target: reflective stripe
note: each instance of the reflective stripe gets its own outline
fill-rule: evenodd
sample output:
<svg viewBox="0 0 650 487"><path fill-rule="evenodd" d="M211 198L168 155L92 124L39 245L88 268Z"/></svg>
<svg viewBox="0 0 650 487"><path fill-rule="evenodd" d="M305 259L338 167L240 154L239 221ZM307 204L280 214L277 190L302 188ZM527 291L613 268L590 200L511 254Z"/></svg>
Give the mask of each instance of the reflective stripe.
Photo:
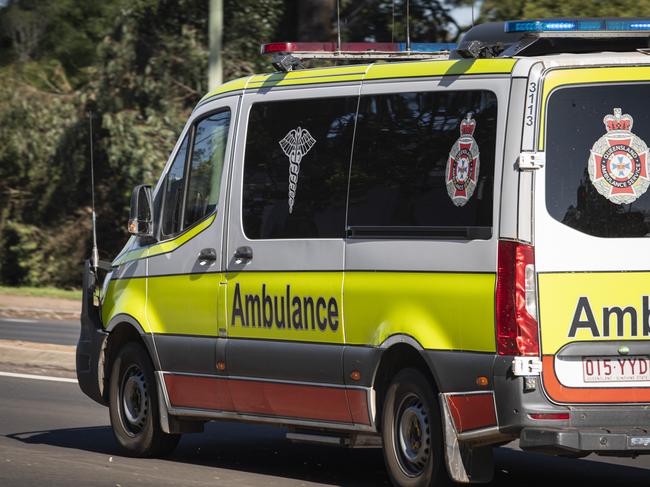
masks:
<svg viewBox="0 0 650 487"><path fill-rule="evenodd" d="M543 355L543 374L542 374L544 389L550 399L559 403L584 404L599 404L604 403L608 404L621 403L650 403L650 388L646 387L630 388L602 387L604 388L577 388L567 387L561 384L556 375L554 367L554 356L550 355Z"/></svg>
<svg viewBox="0 0 650 487"><path fill-rule="evenodd" d="M168 240L149 246L129 251L123 254L113 261L112 266L118 266L125 263L143 258L151 257L173 251L199 234L209 227L214 221L216 217L216 213L200 222L175 238Z"/></svg>

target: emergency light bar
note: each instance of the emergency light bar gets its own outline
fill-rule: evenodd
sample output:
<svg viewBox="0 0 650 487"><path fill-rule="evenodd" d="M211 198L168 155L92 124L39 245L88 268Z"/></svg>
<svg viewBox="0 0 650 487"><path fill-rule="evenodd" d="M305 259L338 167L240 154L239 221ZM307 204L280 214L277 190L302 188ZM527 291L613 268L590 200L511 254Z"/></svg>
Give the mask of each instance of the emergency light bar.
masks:
<svg viewBox="0 0 650 487"><path fill-rule="evenodd" d="M452 43L412 43L409 49L406 43L387 43L359 42L341 43L340 48L333 42L280 42L261 45L261 54L274 54L273 64L278 70L287 71L301 67L300 60L305 59L352 60L401 60L432 59L448 58L450 52L457 46Z"/></svg>
<svg viewBox="0 0 650 487"><path fill-rule="evenodd" d="M504 23L504 31L507 33L542 33L549 32L602 33L611 35L617 33L636 33L650 35L650 18L636 18L622 19L549 19L518 21L509 21Z"/></svg>
<svg viewBox="0 0 650 487"><path fill-rule="evenodd" d="M356 42L342 43L339 50L335 42L279 42L261 45L261 54L284 53L311 53L336 54L340 55L347 54L356 54L373 55L377 53L398 53L407 55L413 53L423 53L434 54L447 53L455 48L457 44L449 43L412 43L409 50L406 43L386 43L364 42Z"/></svg>

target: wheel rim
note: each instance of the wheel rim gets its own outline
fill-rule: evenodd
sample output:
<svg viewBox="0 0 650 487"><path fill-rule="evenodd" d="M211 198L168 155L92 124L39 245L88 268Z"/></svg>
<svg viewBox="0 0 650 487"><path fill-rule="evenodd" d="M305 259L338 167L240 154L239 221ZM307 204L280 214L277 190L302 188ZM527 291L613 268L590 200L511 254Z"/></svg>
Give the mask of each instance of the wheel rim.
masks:
<svg viewBox="0 0 650 487"><path fill-rule="evenodd" d="M420 397L414 394L408 394L401 402L397 410L395 425L395 447L400 467L407 476L416 477L423 474L431 454L431 441L429 421L427 410L423 401Z"/></svg>
<svg viewBox="0 0 650 487"><path fill-rule="evenodd" d="M124 374L122 378L120 390L121 404L121 412L120 417L127 433L132 436L138 435L145 427L149 411L149 396L147 390L147 386L144 374L140 368L136 365L131 365Z"/></svg>

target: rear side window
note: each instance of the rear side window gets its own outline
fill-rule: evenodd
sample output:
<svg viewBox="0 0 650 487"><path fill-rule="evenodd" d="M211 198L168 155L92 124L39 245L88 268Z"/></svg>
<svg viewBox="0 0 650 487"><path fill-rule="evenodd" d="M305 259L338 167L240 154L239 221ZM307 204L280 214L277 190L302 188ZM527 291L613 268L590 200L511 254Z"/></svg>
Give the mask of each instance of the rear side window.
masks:
<svg viewBox="0 0 650 487"><path fill-rule="evenodd" d="M650 141L650 112L646 104L650 94L650 84L579 86L561 89L552 94L548 102L546 125L546 208L554 219L576 230L593 236L610 238L645 237L650 236L650 164L647 145Z"/></svg>
<svg viewBox="0 0 650 487"><path fill-rule="evenodd" d="M421 92L362 96L360 103L350 181L348 229L351 236L444 237L491 238L494 165L497 117L497 101L493 92L471 91Z"/></svg>
<svg viewBox="0 0 650 487"><path fill-rule="evenodd" d="M340 97L255 103L250 110L245 154L242 209L244 232L249 239L313 238L342 238L345 234L345 208L350 155L358 97Z"/></svg>

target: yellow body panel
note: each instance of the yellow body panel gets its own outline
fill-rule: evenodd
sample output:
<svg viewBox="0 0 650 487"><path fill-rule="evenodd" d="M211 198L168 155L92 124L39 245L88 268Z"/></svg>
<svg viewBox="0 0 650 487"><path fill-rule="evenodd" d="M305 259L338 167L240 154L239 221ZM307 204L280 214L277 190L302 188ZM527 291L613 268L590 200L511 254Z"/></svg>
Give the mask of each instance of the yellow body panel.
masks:
<svg viewBox="0 0 650 487"><path fill-rule="evenodd" d="M368 80L392 78L402 78L436 76L453 75L451 76L468 75L497 74L506 74L511 72L517 60L509 59L473 59L469 60L450 60L411 62L380 63L372 65L363 80Z"/></svg>
<svg viewBox="0 0 650 487"><path fill-rule="evenodd" d="M427 349L455 350L495 351L494 311L495 274L402 273L380 272L346 272L344 303L345 308L346 340L349 344L379 345L392 335L401 334L409 335Z"/></svg>
<svg viewBox="0 0 650 487"><path fill-rule="evenodd" d="M552 273L539 275L540 326L542 331L542 353L547 354L554 354L567 343L578 341L627 340L650 339L644 332L650 311L644 309L644 296L650 295L650 272L584 272L580 273ZM629 307L628 311L623 314L620 331L616 308L623 310ZM637 333L633 333L632 318L634 313ZM574 336L570 336L574 319L578 325L574 327Z"/></svg>
<svg viewBox="0 0 650 487"><path fill-rule="evenodd" d="M214 90L206 94L201 100L201 102L209 98L231 92L236 91L242 90L245 88L248 81L252 76L240 78L229 81L221 85Z"/></svg>
<svg viewBox="0 0 650 487"><path fill-rule="evenodd" d="M219 302L218 296L219 286L223 279L223 274L217 273L197 273L184 275L149 277L148 285L147 317L151 330L155 333L202 335L214 336L218 335L218 308L224 304Z"/></svg>
<svg viewBox="0 0 650 487"><path fill-rule="evenodd" d="M650 81L650 66L620 66L618 67L588 68L558 69L550 71L544 79L542 103L541 109L542 117L539 133L539 149L543 150L545 142L544 136L545 132L546 109L547 101L553 90L561 86L581 84L597 83L620 82Z"/></svg>
<svg viewBox="0 0 650 487"><path fill-rule="evenodd" d="M111 319L118 314L126 314L134 318L141 325L145 332L152 332L147 323L145 314L146 294L146 278L134 278L130 279L122 279L110 281L101 309L102 313L102 322L106 327Z"/></svg>

